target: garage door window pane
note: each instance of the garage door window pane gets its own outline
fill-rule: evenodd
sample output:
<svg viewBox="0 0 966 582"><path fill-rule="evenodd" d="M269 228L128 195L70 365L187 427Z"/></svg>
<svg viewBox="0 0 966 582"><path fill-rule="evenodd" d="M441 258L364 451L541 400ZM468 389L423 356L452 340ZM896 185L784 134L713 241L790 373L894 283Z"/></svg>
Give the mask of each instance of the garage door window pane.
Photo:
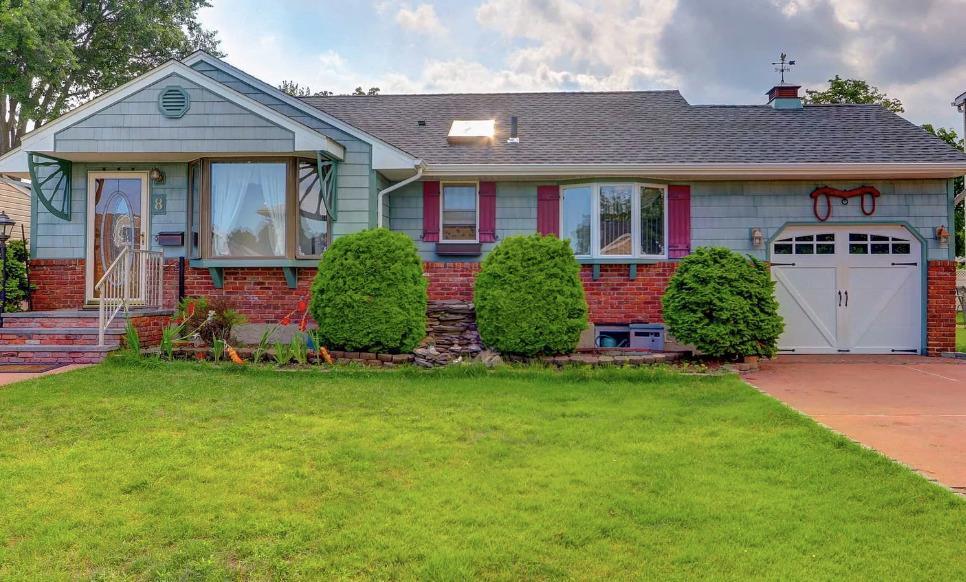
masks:
<svg viewBox="0 0 966 582"><path fill-rule="evenodd" d="M791 244L776 244L774 248L775 254L779 254L788 255L792 254L793 248Z"/></svg>
<svg viewBox="0 0 966 582"><path fill-rule="evenodd" d="M795 244L795 254L814 254L814 245L810 244Z"/></svg>
<svg viewBox="0 0 966 582"><path fill-rule="evenodd" d="M876 255L890 254L890 245L885 243L871 244L871 254Z"/></svg>
<svg viewBox="0 0 966 582"><path fill-rule="evenodd" d="M868 239L868 235L866 234L854 233L850 233L849 238L850 241L867 241Z"/></svg>
<svg viewBox="0 0 966 582"><path fill-rule="evenodd" d="M816 254L827 255L835 254L835 245L826 243L821 245L821 243L816 245Z"/></svg>
<svg viewBox="0 0 966 582"><path fill-rule="evenodd" d="M816 235L816 240L819 242L834 242L835 238L835 233L826 233L824 234L820 234Z"/></svg>
<svg viewBox="0 0 966 582"><path fill-rule="evenodd" d="M907 255L911 253L911 248L909 243L894 243L892 246L892 254L900 254Z"/></svg>
<svg viewBox="0 0 966 582"><path fill-rule="evenodd" d="M849 245L849 254L868 254L868 246L865 244L853 244L855 243Z"/></svg>

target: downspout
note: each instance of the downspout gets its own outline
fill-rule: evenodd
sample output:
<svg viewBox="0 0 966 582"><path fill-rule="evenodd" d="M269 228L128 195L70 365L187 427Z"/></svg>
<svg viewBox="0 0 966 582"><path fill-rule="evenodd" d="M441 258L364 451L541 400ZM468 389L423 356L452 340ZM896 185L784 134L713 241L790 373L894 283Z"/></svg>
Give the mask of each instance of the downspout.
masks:
<svg viewBox="0 0 966 582"><path fill-rule="evenodd" d="M377 197L377 228L383 228L383 200L386 195L415 181L419 180L423 175L425 168L425 164L420 160L416 160L414 166L416 173L412 176L402 181L392 185L378 192Z"/></svg>

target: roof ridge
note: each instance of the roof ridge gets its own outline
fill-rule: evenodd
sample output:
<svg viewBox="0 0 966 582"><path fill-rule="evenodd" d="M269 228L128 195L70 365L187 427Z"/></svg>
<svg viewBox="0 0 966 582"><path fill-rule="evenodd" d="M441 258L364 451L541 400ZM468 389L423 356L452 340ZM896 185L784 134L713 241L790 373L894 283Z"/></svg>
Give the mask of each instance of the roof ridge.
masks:
<svg viewBox="0 0 966 582"><path fill-rule="evenodd" d="M625 94L630 95L639 94L680 93L679 89L665 89L661 90L625 90L603 91L521 91L499 92L453 92L431 93L382 93L375 95L353 95L349 94L331 95L316 95L297 97L302 100L333 97L422 97L465 96L500 96L533 95L606 95Z"/></svg>

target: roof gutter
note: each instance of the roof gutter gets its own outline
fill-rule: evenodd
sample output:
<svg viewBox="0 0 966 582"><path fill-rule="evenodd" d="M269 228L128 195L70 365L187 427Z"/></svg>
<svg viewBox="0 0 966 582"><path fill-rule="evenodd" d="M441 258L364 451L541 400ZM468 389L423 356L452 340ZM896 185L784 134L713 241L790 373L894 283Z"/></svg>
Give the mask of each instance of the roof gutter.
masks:
<svg viewBox="0 0 966 582"><path fill-rule="evenodd" d="M424 175L425 165L421 160L416 160L414 166L416 171L414 175L390 186L378 192L377 197L377 227L382 229L384 220L383 217L383 201L385 196L390 193L420 179Z"/></svg>
<svg viewBox="0 0 966 582"><path fill-rule="evenodd" d="M636 176L670 180L685 179L847 179L948 178L960 175L966 171L966 162L941 162L937 163L800 163L770 164L759 163L747 164L497 164L433 164L424 172L427 176L440 178L486 176L501 176L527 178L631 177Z"/></svg>

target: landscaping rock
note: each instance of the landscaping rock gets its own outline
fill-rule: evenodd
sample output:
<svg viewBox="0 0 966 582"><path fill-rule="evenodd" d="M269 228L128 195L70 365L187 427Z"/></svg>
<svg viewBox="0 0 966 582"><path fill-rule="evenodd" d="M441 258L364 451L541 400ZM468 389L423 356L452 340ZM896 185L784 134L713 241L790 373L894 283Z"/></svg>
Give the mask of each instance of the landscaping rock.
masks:
<svg viewBox="0 0 966 582"><path fill-rule="evenodd" d="M482 344L476 325L474 307L472 303L458 300L442 300L438 301L430 301L427 308L427 336L414 352L418 365L426 367L446 365L455 362L460 362L467 358L474 358L483 351Z"/></svg>

